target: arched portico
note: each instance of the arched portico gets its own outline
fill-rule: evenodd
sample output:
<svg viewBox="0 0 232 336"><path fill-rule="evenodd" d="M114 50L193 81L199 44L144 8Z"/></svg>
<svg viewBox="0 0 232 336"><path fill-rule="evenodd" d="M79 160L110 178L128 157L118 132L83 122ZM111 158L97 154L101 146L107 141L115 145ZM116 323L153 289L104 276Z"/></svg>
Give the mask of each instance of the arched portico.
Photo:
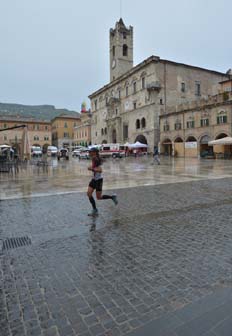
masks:
<svg viewBox="0 0 232 336"><path fill-rule="evenodd" d="M185 156L184 155L184 142L182 138L181 137L177 137L174 141L174 156L181 157Z"/></svg>
<svg viewBox="0 0 232 336"><path fill-rule="evenodd" d="M172 143L171 139L167 138L163 140L161 144L161 153L168 156L172 156L173 150Z"/></svg>
<svg viewBox="0 0 232 336"><path fill-rule="evenodd" d="M215 155L216 158L231 158L232 152L232 146L228 144L229 145L214 145L213 147L213 151ZM215 140L223 139L224 138L228 136L230 136L225 132L221 132L223 133L220 133L215 136Z"/></svg>
<svg viewBox="0 0 232 336"><path fill-rule="evenodd" d="M21 147L19 143L15 143L11 145L13 150L14 150L14 155L18 157L20 157L21 153Z"/></svg>
<svg viewBox="0 0 232 336"><path fill-rule="evenodd" d="M221 139L228 136L228 134L223 132L224 133L220 133L216 135L215 140Z"/></svg>
<svg viewBox="0 0 232 336"><path fill-rule="evenodd" d="M47 152L47 147L48 149L49 144L44 144L42 148L42 152L45 153Z"/></svg>
<svg viewBox="0 0 232 336"><path fill-rule="evenodd" d="M209 146L208 143L211 139L209 135L205 134L206 135L202 135L199 139L199 153L201 157L204 157L210 154L213 154L213 151L212 146Z"/></svg>
<svg viewBox="0 0 232 336"><path fill-rule="evenodd" d="M192 137L191 135L187 137L185 143L185 157L198 157L198 144L197 140L193 135Z"/></svg>
<svg viewBox="0 0 232 336"><path fill-rule="evenodd" d="M136 143L137 141L143 144L148 144L147 141L146 137L143 135L141 134L137 136L135 140Z"/></svg>

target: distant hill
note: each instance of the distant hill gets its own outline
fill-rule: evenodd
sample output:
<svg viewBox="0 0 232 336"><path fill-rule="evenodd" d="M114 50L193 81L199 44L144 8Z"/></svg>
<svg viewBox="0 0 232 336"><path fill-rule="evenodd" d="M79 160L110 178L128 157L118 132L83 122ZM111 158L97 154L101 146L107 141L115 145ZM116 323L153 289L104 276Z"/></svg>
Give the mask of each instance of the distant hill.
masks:
<svg viewBox="0 0 232 336"><path fill-rule="evenodd" d="M35 106L16 104L0 103L0 115L11 115L23 117L29 117L37 119L46 120L51 120L57 116L64 114L76 116L78 117L80 115L78 112L69 110L67 109L56 109L55 106L51 105L37 105Z"/></svg>

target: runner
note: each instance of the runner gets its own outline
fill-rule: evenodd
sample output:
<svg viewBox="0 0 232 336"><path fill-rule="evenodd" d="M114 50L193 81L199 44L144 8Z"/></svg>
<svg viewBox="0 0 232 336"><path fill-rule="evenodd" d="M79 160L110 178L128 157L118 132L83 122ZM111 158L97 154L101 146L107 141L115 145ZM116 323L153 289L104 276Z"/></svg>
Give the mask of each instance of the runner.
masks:
<svg viewBox="0 0 232 336"><path fill-rule="evenodd" d="M87 195L92 206L92 212L87 215L92 216L97 216L98 214L98 209L97 209L95 200L93 196L93 193L95 189L96 191L96 196L97 200L102 200L111 199L114 203L116 206L118 203L117 196L115 195L102 195L103 178L102 175L102 161L99 155L99 149L92 147L89 152L92 160L92 165L88 167L88 171L89 170L93 172L93 177L89 184L88 188Z"/></svg>

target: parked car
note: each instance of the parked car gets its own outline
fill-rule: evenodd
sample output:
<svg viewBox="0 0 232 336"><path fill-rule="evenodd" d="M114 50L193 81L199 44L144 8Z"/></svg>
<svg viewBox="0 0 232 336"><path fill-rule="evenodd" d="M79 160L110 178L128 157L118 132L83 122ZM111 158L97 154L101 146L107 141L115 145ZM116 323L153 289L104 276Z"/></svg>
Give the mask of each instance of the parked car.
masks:
<svg viewBox="0 0 232 336"><path fill-rule="evenodd" d="M53 146L48 146L47 151L47 155L52 157L56 157L58 152L58 151L57 147Z"/></svg>
<svg viewBox="0 0 232 336"><path fill-rule="evenodd" d="M89 153L89 151L87 150L82 150L79 154L79 156L78 154L79 159L89 159L90 158Z"/></svg>
<svg viewBox="0 0 232 336"><path fill-rule="evenodd" d="M73 149L75 150L72 152L72 156L75 157L79 157L79 155L82 151L86 151L89 149L81 146L80 147L80 148Z"/></svg>
<svg viewBox="0 0 232 336"><path fill-rule="evenodd" d="M32 146L31 149L31 156L34 157L42 157L42 151L41 147L37 146Z"/></svg>
<svg viewBox="0 0 232 336"><path fill-rule="evenodd" d="M57 158L59 159L57 160L64 159L69 160L69 154L68 149L64 148L61 148L58 152Z"/></svg>

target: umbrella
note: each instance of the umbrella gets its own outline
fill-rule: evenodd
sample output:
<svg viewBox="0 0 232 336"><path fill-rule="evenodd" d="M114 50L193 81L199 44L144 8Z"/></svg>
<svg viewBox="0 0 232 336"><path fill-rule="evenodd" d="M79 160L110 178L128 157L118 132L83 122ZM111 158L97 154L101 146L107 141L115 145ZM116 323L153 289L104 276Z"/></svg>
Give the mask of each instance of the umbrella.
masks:
<svg viewBox="0 0 232 336"><path fill-rule="evenodd" d="M232 137L226 136L228 137L226 137L219 139L211 141L208 142L209 147L210 146L217 145L232 145Z"/></svg>
<svg viewBox="0 0 232 336"><path fill-rule="evenodd" d="M6 145L0 145L0 149L9 148L12 146Z"/></svg>
<svg viewBox="0 0 232 336"><path fill-rule="evenodd" d="M12 148L6 147L2 149L2 152L9 150L10 152L14 152L14 150Z"/></svg>

